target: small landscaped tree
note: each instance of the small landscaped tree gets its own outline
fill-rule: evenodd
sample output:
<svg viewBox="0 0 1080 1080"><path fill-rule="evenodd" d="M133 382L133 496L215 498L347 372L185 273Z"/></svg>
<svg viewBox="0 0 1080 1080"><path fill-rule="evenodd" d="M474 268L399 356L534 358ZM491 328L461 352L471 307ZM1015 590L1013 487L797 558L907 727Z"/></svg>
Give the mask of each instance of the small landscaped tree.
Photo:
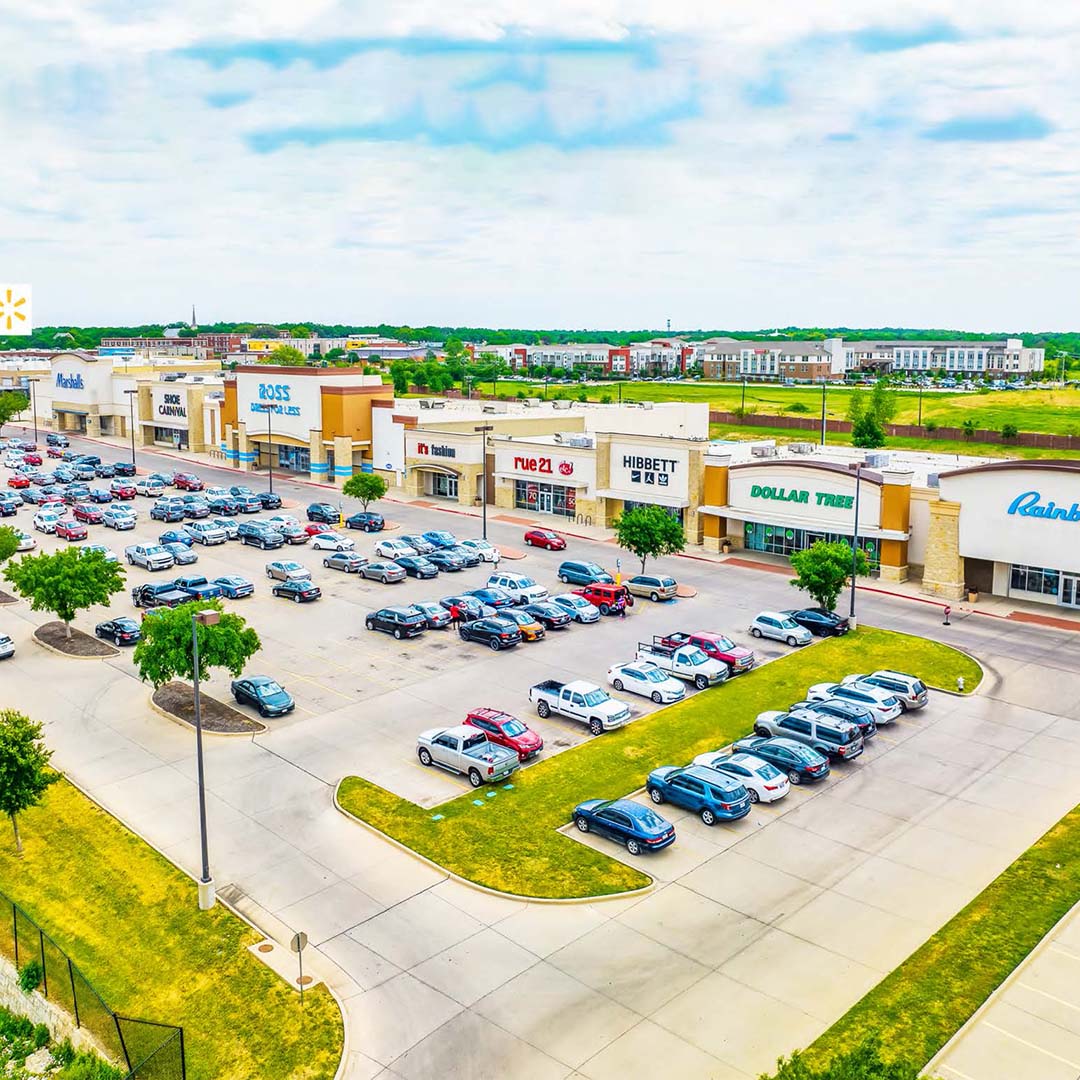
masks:
<svg viewBox="0 0 1080 1080"><path fill-rule="evenodd" d="M267 359L268 363L284 366L303 366L307 365L307 359L302 351L292 346L278 346L269 352Z"/></svg>
<svg viewBox="0 0 1080 1080"><path fill-rule="evenodd" d="M885 433L881 424L872 413L866 412L853 422L851 436L853 446L866 449L878 448L885 445Z"/></svg>
<svg viewBox="0 0 1080 1080"><path fill-rule="evenodd" d="M71 638L71 622L78 612L94 606L107 604L112 595L123 590L126 570L117 562L108 562L100 552L83 553L79 548L68 548L57 552L26 556L5 568L4 576L31 605L32 610L50 612L65 624L65 638Z"/></svg>
<svg viewBox="0 0 1080 1080"><path fill-rule="evenodd" d="M853 566L852 547L842 541L833 542L817 541L808 548L791 556L791 565L798 576L790 581L793 586L807 592L818 605L830 611L834 609L841 590L849 580ZM864 576L869 573L869 564L862 549L856 549L854 563L857 576Z"/></svg>
<svg viewBox="0 0 1080 1080"><path fill-rule="evenodd" d="M380 475L373 473L357 473L347 479L342 488L343 494L359 500L365 512L369 504L379 500L386 494L388 487L387 481Z"/></svg>
<svg viewBox="0 0 1080 1080"><path fill-rule="evenodd" d="M42 725L13 709L0 710L0 812L8 815L13 827L17 854L23 851L17 816L24 811L39 804L46 789L60 777L49 766L51 752L44 747Z"/></svg>
<svg viewBox="0 0 1080 1080"><path fill-rule="evenodd" d="M242 616L224 610L220 600L196 601L163 611L143 623L141 639L135 647L133 659L142 680L152 683L155 689L174 679L192 681L194 677L192 641L193 613L212 609L220 613L220 620L214 625L195 624L199 648L199 681L207 679L212 668L224 668L234 677L238 677L248 661L262 646L256 630L248 626Z"/></svg>
<svg viewBox="0 0 1080 1080"><path fill-rule="evenodd" d="M638 506L620 515L612 522L618 544L626 550L633 552L641 561L642 574L645 571L647 557L657 557L679 553L684 549L686 542L685 532L681 523L660 506Z"/></svg>
<svg viewBox="0 0 1080 1080"><path fill-rule="evenodd" d="M27 397L21 393L7 391L0 393L0 429L15 416L24 411L28 403Z"/></svg>
<svg viewBox="0 0 1080 1080"><path fill-rule="evenodd" d="M17 552L20 542L19 534L9 526L0 526L0 565Z"/></svg>

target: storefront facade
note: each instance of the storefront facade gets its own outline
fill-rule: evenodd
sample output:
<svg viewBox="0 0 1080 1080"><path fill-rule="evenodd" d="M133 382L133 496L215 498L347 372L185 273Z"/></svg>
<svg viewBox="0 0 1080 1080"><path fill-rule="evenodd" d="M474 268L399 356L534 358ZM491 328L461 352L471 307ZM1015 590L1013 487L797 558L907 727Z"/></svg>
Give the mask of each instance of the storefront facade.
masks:
<svg viewBox="0 0 1080 1080"><path fill-rule="evenodd" d="M134 380L115 377L111 358L99 359L89 354L68 352L56 354L52 359L48 385L38 387L38 409L45 417L51 413L52 428L57 431L84 434L94 438L103 435L129 436L129 413L123 391L136 385Z"/></svg>
<svg viewBox="0 0 1080 1080"><path fill-rule="evenodd" d="M405 432L405 490L408 494L465 505L480 503L483 498L484 449L483 434L468 430L440 429L433 427L412 429Z"/></svg>
<svg viewBox="0 0 1080 1080"><path fill-rule="evenodd" d="M734 464L722 456L709 454L705 470L705 504L702 508L704 547L716 552L723 545L788 557L820 540L851 543L855 535L872 568L887 580L902 581L908 577L908 545L910 538L910 501L912 473L899 470L855 470L834 462L781 460Z"/></svg>
<svg viewBox="0 0 1080 1080"><path fill-rule="evenodd" d="M923 588L943 597L958 598L966 592L979 592L1080 610L1080 461L1031 460L995 462L940 474L940 501L932 507Z"/></svg>

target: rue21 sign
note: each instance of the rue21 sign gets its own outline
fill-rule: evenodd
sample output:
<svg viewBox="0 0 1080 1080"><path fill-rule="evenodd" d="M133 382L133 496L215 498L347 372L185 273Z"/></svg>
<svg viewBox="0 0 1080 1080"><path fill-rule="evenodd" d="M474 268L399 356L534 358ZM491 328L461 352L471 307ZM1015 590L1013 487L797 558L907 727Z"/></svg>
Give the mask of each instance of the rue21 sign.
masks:
<svg viewBox="0 0 1080 1080"><path fill-rule="evenodd" d="M513 460L513 469L517 471L530 472L547 475L554 475L556 467L560 476L569 476L573 474L574 467L572 461L561 461L555 465L552 458L544 456L536 457L515 456Z"/></svg>

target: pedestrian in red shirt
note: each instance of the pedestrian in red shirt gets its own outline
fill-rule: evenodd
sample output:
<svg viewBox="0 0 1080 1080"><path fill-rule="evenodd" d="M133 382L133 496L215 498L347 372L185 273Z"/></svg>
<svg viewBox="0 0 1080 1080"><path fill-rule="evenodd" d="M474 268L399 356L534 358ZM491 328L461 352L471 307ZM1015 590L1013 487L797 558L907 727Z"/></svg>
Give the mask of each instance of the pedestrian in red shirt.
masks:
<svg viewBox="0 0 1080 1080"><path fill-rule="evenodd" d="M461 612L456 603L452 603L449 609L451 620L451 628L456 629L459 625L461 617Z"/></svg>

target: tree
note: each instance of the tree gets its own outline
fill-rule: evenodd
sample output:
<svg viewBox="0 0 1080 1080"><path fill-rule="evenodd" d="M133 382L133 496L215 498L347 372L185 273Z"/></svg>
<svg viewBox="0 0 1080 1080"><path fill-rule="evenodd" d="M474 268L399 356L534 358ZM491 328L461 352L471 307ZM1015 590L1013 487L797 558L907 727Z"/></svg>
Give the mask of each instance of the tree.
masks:
<svg viewBox="0 0 1080 1080"><path fill-rule="evenodd" d="M5 568L4 576L22 596L30 601L32 611L44 610L56 615L65 625L65 637L71 638L71 622L79 611L108 603L111 596L124 588L125 570L118 562L108 562L101 552L84 553L78 548L68 548L57 552L26 556Z"/></svg>
<svg viewBox="0 0 1080 1080"><path fill-rule="evenodd" d="M1018 428L1013 423L1007 423L1002 426L1001 433L1002 438L1008 440L1016 439L1018 435ZM2 561L2 556L0 556L0 561Z"/></svg>
<svg viewBox="0 0 1080 1080"><path fill-rule="evenodd" d="M17 552L20 542L19 534L9 526L0 526L0 565Z"/></svg>
<svg viewBox="0 0 1080 1080"><path fill-rule="evenodd" d="M303 353L294 346L276 346L267 356L267 363L283 366L306 366L308 360Z"/></svg>
<svg viewBox="0 0 1080 1080"><path fill-rule="evenodd" d="M28 404L28 399L24 393L7 391L0 393L0 429L13 418L25 410Z"/></svg>
<svg viewBox="0 0 1080 1080"><path fill-rule="evenodd" d="M377 501L385 495L388 489L387 481L378 474L361 472L353 475L346 480L342 489L344 495L354 498L360 501L365 512L370 503Z"/></svg>
<svg viewBox="0 0 1080 1080"><path fill-rule="evenodd" d="M877 418L871 412L866 412L853 422L851 434L852 438L852 445L861 448L877 448L885 445L885 432Z"/></svg>
<svg viewBox="0 0 1080 1080"><path fill-rule="evenodd" d="M225 610L219 600L197 600L166 610L143 622L143 636L134 649L133 659L142 680L151 682L155 689L174 679L194 680L192 641L193 613L211 608L221 613L219 622L213 625L195 624L199 649L199 681L207 679L212 668L224 668L234 677L238 677L248 661L262 646L256 630L248 626L242 616Z"/></svg>
<svg viewBox="0 0 1080 1080"><path fill-rule="evenodd" d="M820 606L830 611L834 609L840 592L850 577L853 565L852 548L848 543L841 541L832 542L816 541L812 546L791 556L791 564L797 575L790 583L797 588L807 592ZM857 548L854 561L856 575L863 576L869 573L869 564L863 551Z"/></svg>
<svg viewBox="0 0 1080 1080"><path fill-rule="evenodd" d="M963 421L962 428L965 438L970 439L974 438L976 431L975 421L972 417Z"/></svg>
<svg viewBox="0 0 1080 1080"><path fill-rule="evenodd" d="M443 348L443 352L447 361L465 362L468 358L468 353L460 338L452 336L445 340Z"/></svg>
<svg viewBox="0 0 1080 1080"><path fill-rule="evenodd" d="M391 363L390 372L395 395L402 396L408 393L413 375L413 366L407 362L398 360Z"/></svg>
<svg viewBox="0 0 1080 1080"><path fill-rule="evenodd" d="M883 428L894 419L897 409L897 396L895 391L891 389L886 379L879 379L871 390L867 410Z"/></svg>
<svg viewBox="0 0 1080 1080"><path fill-rule="evenodd" d="M313 336L311 330L305 326L297 326L291 330L291 337L298 339L309 339Z"/></svg>
<svg viewBox="0 0 1080 1080"><path fill-rule="evenodd" d="M344 358L347 355L345 349L338 347L326 351L325 358L329 360L335 360Z"/></svg>
<svg viewBox="0 0 1080 1080"><path fill-rule="evenodd" d="M21 855L23 850L18 823L18 814L39 804L47 788L61 777L49 767L51 752L44 747L42 725L14 709L2 709L0 713L0 811L8 815L13 828L17 853Z"/></svg>
<svg viewBox="0 0 1080 1080"><path fill-rule="evenodd" d="M685 548L686 538L682 524L662 507L649 505L636 507L619 515L612 523L618 544L623 548L631 552L641 560L642 573L644 573L647 558L680 553Z"/></svg>

